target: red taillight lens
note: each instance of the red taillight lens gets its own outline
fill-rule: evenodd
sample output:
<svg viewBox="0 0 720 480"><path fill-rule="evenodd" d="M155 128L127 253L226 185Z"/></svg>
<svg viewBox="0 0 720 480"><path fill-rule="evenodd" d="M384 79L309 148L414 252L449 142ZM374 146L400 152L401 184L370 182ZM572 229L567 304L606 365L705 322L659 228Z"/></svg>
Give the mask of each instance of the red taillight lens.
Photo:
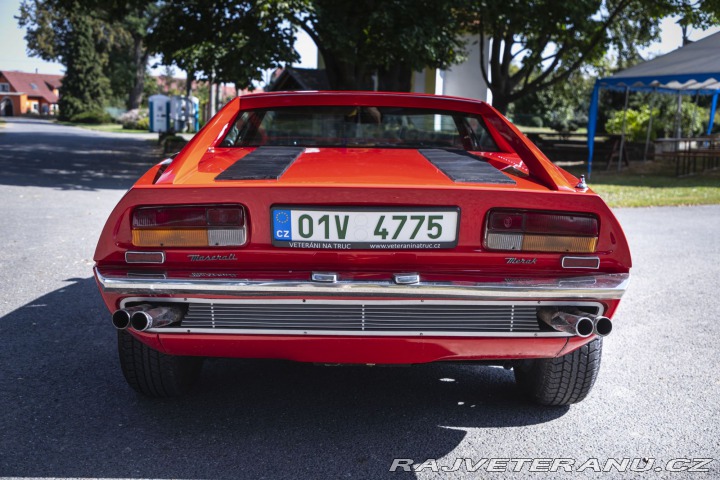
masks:
<svg viewBox="0 0 720 480"><path fill-rule="evenodd" d="M524 231L528 233L551 234L555 235L598 236L598 223L595 217L580 215L553 214L539 213L527 213L524 215L525 223Z"/></svg>
<svg viewBox="0 0 720 480"><path fill-rule="evenodd" d="M493 210L488 214L487 228L485 238L485 248L492 250L589 253L595 251L599 234L598 221L594 215L583 214L504 210Z"/></svg>
<svg viewBox="0 0 720 480"><path fill-rule="evenodd" d="M144 207L134 210L132 218L132 228L133 244L137 246L169 247L176 246L188 247L203 246L236 246L245 244L245 217L243 207L234 205L230 206L214 206L178 206Z"/></svg>
<svg viewBox="0 0 720 480"><path fill-rule="evenodd" d="M244 219L243 210L240 208L214 208L210 209L207 209L207 221L209 226L244 226Z"/></svg>
<svg viewBox="0 0 720 480"><path fill-rule="evenodd" d="M207 226L207 209L202 207L150 207L136 210L133 216L133 228L179 227L203 227Z"/></svg>
<svg viewBox="0 0 720 480"><path fill-rule="evenodd" d="M507 212L492 212L489 217L488 228L494 231L515 232L522 232L524 223L524 215L519 213Z"/></svg>

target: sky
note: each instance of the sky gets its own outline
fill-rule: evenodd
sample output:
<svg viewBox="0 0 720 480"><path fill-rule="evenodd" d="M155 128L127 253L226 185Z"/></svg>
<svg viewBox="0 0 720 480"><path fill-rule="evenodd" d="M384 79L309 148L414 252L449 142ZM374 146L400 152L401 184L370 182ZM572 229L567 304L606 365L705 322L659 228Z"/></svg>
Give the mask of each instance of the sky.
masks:
<svg viewBox="0 0 720 480"><path fill-rule="evenodd" d="M18 15L20 0L0 0L0 70L16 70L52 74L64 74L64 68L61 64L48 62L27 55L24 37L24 31L17 26L17 21L14 17ZM677 19L669 18L663 21L661 26L662 30L661 41L653 44L641 52L645 58L669 52L680 47L682 42L681 30L676 23ZM296 44L296 48L301 55L301 61L295 65L305 68L317 68L316 53L311 39L301 31ZM690 31L690 39L696 41L719 31L720 27L714 27L705 31L694 29ZM162 69L158 68L153 74L162 74ZM177 76L184 76L183 72L177 71Z"/></svg>

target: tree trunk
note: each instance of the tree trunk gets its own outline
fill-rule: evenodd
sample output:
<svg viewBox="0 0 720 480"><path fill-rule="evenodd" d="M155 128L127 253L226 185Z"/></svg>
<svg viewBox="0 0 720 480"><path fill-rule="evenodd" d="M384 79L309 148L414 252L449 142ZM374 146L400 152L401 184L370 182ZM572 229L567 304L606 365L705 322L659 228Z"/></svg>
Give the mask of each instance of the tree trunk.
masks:
<svg viewBox="0 0 720 480"><path fill-rule="evenodd" d="M194 71L188 71L187 73L186 86L186 96L189 97L192 95L192 84L194 80Z"/></svg>
<svg viewBox="0 0 720 480"><path fill-rule="evenodd" d="M514 85L510 78L497 74L491 81L488 86L492 93L492 106L502 114L506 115L509 106L513 99L513 91Z"/></svg>
<svg viewBox="0 0 720 480"><path fill-rule="evenodd" d="M499 92L492 91L493 97L492 102L492 106L502 114L506 115L510 102L506 96Z"/></svg>
<svg viewBox="0 0 720 480"><path fill-rule="evenodd" d="M348 91L359 90L372 90L373 83L371 75L367 74L367 69L362 65L350 61L342 60L326 50L322 52L326 69L326 73L331 90L344 90Z"/></svg>
<svg viewBox="0 0 720 480"><path fill-rule="evenodd" d="M397 63L388 68L378 70L378 90L383 91L410 92L411 88L412 69L404 63Z"/></svg>
<svg viewBox="0 0 720 480"><path fill-rule="evenodd" d="M130 110L137 109L141 106L144 90L145 75L149 56L141 36L137 36L133 37L134 43L133 61L135 69L135 75L134 82L129 95L128 103L128 107Z"/></svg>
<svg viewBox="0 0 720 480"><path fill-rule="evenodd" d="M209 92L209 116L208 120L214 116L216 112L216 102L217 104L216 95L216 91L213 84L214 80L214 72L211 71L208 78Z"/></svg>

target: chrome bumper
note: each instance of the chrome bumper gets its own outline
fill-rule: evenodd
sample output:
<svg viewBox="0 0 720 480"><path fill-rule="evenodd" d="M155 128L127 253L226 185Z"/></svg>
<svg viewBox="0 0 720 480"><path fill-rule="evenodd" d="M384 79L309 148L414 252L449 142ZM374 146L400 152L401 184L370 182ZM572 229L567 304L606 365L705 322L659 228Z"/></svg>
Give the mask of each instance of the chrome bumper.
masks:
<svg viewBox="0 0 720 480"><path fill-rule="evenodd" d="M423 298L446 298L476 300L509 299L535 300L542 299L593 300L617 300L623 296L629 281L629 274L601 274L588 276L541 279L507 279L503 282L487 283L463 282L423 282L407 285L397 284L393 282L365 281L338 281L334 283L323 283L307 281L254 281L239 279L189 279L143 278L103 275L95 267L95 274L104 292L125 295L218 295L236 297L272 297L276 298L319 297L344 298L360 297L364 298L373 297L418 299Z"/></svg>

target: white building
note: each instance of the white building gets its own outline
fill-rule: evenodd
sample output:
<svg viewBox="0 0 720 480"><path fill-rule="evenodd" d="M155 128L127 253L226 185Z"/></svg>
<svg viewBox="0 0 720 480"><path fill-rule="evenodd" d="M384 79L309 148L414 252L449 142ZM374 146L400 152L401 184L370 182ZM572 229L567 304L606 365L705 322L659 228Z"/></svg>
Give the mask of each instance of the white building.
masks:
<svg viewBox="0 0 720 480"><path fill-rule="evenodd" d="M422 72L414 72L412 79L412 92L427 93L462 97L490 101L488 88L483 78L480 66L480 48L479 35L466 36L467 61L453 66L448 70L428 69ZM488 59L488 42L485 42L485 58Z"/></svg>

